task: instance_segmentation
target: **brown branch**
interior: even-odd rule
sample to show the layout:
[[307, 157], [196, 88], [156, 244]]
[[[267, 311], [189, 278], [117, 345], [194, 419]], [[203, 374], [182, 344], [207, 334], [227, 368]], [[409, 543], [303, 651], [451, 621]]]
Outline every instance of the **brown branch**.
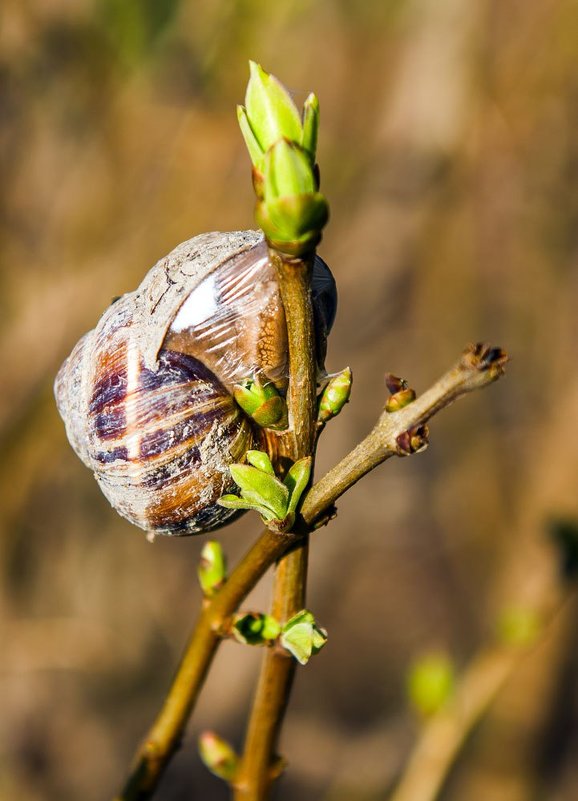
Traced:
[[293, 537], [276, 534], [266, 529], [232, 573], [221, 590], [203, 609], [187, 645], [174, 679], [158, 716], [136, 753], [129, 777], [122, 791], [115, 801], [144, 801], [150, 798], [174, 753], [178, 749], [188, 720], [199, 694], [221, 638], [221, 633], [227, 630], [230, 617], [268, 569], [286, 550]]
[[[202, 611], [191, 637], [159, 715], [136, 753], [132, 769], [125, 786], [115, 801], [145, 801], [150, 798], [173, 754], [179, 746], [185, 726], [195, 703], [229, 618], [263, 575], [299, 538], [294, 535], [280, 535], [266, 529], [232, 573], [224, 586]], [[397, 441], [407, 430], [413, 429], [465, 393], [487, 385], [502, 374], [505, 357], [497, 358], [498, 351], [476, 346], [468, 349], [457, 364], [422, 396], [400, 411], [390, 414], [383, 413], [373, 431], [347, 456], [309, 491], [301, 510], [304, 531], [311, 529], [343, 493], [371, 469], [392, 456], [403, 454]]]
[[[316, 356], [310, 284], [313, 258], [285, 260], [276, 250], [270, 250], [270, 258], [276, 266], [287, 325], [289, 352], [289, 382], [287, 400], [289, 419], [289, 430], [281, 436], [281, 450], [294, 461], [314, 453], [316, 429]], [[296, 664], [292, 657], [279, 648], [265, 652], [246, 735], [243, 755], [234, 784], [236, 801], [261, 801], [267, 797], [274, 777], [277, 745], [294, 678]], [[275, 575], [271, 615], [284, 623], [305, 606], [308, 553], [308, 536], [304, 535], [280, 560]]]
[[384, 411], [370, 434], [339, 463], [312, 487], [305, 500], [301, 512], [303, 519], [309, 526], [348, 489], [377, 466], [393, 456], [402, 456], [412, 452], [411, 437], [404, 436], [409, 432], [415, 432], [422, 444], [427, 444], [427, 431], [419, 430], [430, 418], [465, 394], [488, 385], [499, 378], [503, 373], [508, 358], [502, 350], [481, 344], [469, 346], [455, 365], [422, 395], [399, 411], [391, 413]]

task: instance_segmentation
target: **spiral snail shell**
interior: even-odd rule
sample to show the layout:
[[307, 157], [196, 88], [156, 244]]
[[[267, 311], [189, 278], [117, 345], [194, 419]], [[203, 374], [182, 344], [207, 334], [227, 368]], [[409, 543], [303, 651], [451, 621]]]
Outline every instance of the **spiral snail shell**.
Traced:
[[[256, 374], [274, 383], [281, 393], [287, 388], [287, 349], [285, 319], [274, 268], [270, 263], [267, 247], [260, 232], [205, 233], [179, 245], [149, 271], [138, 289], [112, 303], [93, 330], [83, 336], [61, 368], [55, 382], [56, 400], [70, 441], [77, 454], [93, 472], [105, 496], [119, 513], [144, 530], [173, 535], [201, 533], [220, 527], [238, 513], [215, 504], [220, 496], [234, 489], [227, 466], [242, 459], [248, 449], [260, 446], [262, 433], [234, 401], [233, 386]], [[320, 368], [323, 362], [326, 336], [332, 324], [336, 305], [335, 285], [328, 267], [317, 256], [313, 273], [313, 297]]]

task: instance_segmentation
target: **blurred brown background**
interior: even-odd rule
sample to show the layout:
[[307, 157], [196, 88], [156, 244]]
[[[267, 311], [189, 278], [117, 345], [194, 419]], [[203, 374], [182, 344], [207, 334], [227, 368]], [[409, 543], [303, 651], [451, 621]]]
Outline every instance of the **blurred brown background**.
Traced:
[[[281, 78], [300, 101], [314, 88], [322, 105], [319, 163], [333, 215], [320, 250], [339, 282], [340, 306], [327, 360], [330, 371], [351, 364], [355, 377], [352, 403], [323, 435], [318, 471], [326, 470], [367, 432], [382, 405], [384, 370], [404, 375], [419, 392], [449, 365], [468, 342], [484, 339], [506, 347], [514, 358], [504, 381], [444, 412], [433, 424], [430, 450], [418, 457], [390, 462], [341, 499], [338, 519], [313, 541], [309, 604], [331, 635], [327, 649], [299, 674], [282, 745], [291, 767], [277, 790], [281, 800], [384, 801], [420, 729], [403, 692], [407, 667], [424, 650], [444, 648], [461, 668], [492, 635], [500, 608], [535, 597], [552, 565], [546, 530], [557, 519], [578, 519], [577, 239], [578, 235], [578, 3], [574, 0], [298, 0], [266, 4], [252, 0], [4, 0], [0, 23], [2, 214], [0, 451], [2, 530], [0, 549], [0, 800], [5, 801], [103, 801], [119, 787], [134, 748], [159, 706], [200, 603], [194, 568], [204, 539], [158, 540], [153, 545], [112, 511], [69, 446], [52, 398], [53, 375], [80, 335], [93, 326], [112, 297], [135, 288], [150, 265], [184, 239], [205, 230], [251, 228], [253, 202], [247, 157], [235, 119], [253, 57]], [[569, 801], [578, 797], [578, 697], [575, 610], [571, 602], [509, 684], [467, 745], [441, 797], [446, 801]], [[227, 798], [226, 788], [199, 764], [195, 743], [200, 729], [211, 726], [240, 745], [260, 652], [225, 643], [185, 742], [158, 792], [159, 801]], [[255, 520], [247, 516], [219, 536], [233, 563], [254, 537]], [[254, 595], [252, 607], [267, 605], [267, 581]]]

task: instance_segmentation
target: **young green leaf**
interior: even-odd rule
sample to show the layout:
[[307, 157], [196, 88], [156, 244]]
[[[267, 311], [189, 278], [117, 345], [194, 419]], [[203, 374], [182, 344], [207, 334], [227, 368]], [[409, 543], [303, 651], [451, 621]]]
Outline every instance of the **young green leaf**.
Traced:
[[246, 454], [246, 458], [249, 464], [262, 471], [274, 476], [275, 474], [269, 456], [264, 452], [256, 450], [249, 450]]
[[248, 118], [246, 108], [241, 105], [237, 105], [237, 116], [240, 128], [252, 162], [257, 169], [262, 169], [262, 165], [264, 153], [254, 133]]
[[311, 93], [307, 98], [304, 105], [303, 124], [303, 134], [302, 145], [309, 155], [312, 163], [315, 163], [319, 124], [319, 101], [315, 94]]
[[287, 513], [294, 514], [302, 495], [308, 484], [311, 474], [312, 460], [310, 456], [296, 461], [289, 470], [283, 482], [288, 488], [290, 495]]
[[276, 518], [281, 519], [285, 516], [289, 499], [289, 490], [279, 479], [252, 466], [234, 464], [230, 466], [230, 471], [234, 481], [241, 489], [243, 497], [249, 498], [248, 493], [252, 493], [250, 497], [254, 500], [258, 498], [260, 503], [270, 509], [274, 514]]

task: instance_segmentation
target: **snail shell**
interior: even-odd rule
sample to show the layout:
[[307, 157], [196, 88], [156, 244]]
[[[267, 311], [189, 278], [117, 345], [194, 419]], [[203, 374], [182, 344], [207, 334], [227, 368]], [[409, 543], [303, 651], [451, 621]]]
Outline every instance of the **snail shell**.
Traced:
[[[181, 244], [151, 269], [137, 290], [121, 297], [108, 308], [94, 330], [82, 337], [59, 372], [54, 386], [58, 407], [74, 450], [93, 472], [106, 498], [121, 515], [140, 527], [153, 532], [176, 535], [206, 532], [225, 524], [238, 513], [216, 505], [218, 497], [235, 489], [227, 466], [242, 460], [247, 449], [261, 446], [263, 434], [235, 403], [232, 393], [234, 385], [257, 374], [274, 383], [282, 393], [287, 383], [287, 348], [285, 318], [275, 273], [261, 232], [206, 233]], [[313, 292], [320, 366], [323, 362], [326, 334], [332, 324], [336, 303], [335, 285], [328, 267], [317, 257], [314, 269]]]

